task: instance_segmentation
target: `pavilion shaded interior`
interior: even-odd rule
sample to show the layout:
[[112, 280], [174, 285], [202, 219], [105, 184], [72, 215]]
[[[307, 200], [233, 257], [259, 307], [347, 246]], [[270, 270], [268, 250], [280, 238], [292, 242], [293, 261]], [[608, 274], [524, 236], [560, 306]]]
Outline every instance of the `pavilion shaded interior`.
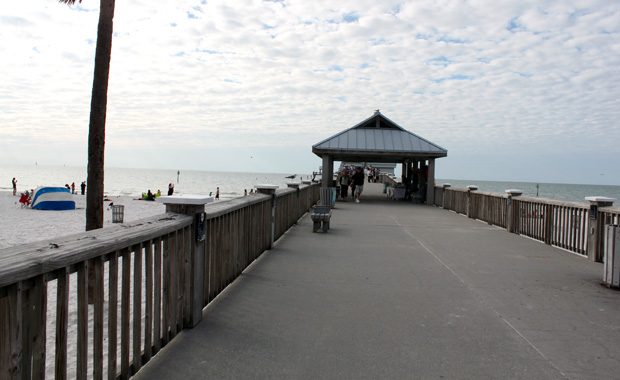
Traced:
[[447, 150], [401, 127], [383, 115], [377, 110], [372, 116], [352, 127], [330, 137], [312, 146], [312, 151], [323, 160], [323, 168], [322, 187], [332, 187], [332, 176], [326, 174], [335, 172], [333, 166], [334, 161], [355, 162], [401, 163], [403, 180], [409, 177], [411, 173], [422, 169], [426, 166], [428, 170], [427, 193], [429, 204], [432, 200], [434, 181], [435, 159], [447, 156]]

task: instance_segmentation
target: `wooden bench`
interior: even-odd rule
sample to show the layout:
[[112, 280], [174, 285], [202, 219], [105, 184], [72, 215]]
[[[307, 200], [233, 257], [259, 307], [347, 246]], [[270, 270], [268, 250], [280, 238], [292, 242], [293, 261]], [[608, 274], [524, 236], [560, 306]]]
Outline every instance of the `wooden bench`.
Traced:
[[317, 205], [314, 206], [310, 215], [313, 222], [313, 232], [317, 232], [321, 226], [322, 222], [322, 228], [323, 232], [327, 233], [330, 227], [330, 221], [332, 210], [331, 206], [327, 205]]

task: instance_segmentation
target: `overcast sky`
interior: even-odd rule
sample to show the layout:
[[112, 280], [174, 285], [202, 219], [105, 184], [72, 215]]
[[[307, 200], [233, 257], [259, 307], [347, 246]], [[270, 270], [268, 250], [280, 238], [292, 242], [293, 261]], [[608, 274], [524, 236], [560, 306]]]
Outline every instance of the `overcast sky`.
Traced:
[[[278, 1], [122, 0], [116, 2], [106, 132], [106, 165], [118, 167], [307, 173], [317, 170], [322, 161], [310, 152], [312, 145], [368, 118], [376, 108], [397, 124], [447, 149], [448, 157], [437, 160], [438, 178], [605, 184], [620, 184], [620, 2], [616, 0], [562, 1], [494, 1], [290, 0]], [[42, 163], [86, 166], [88, 127], [99, 1], [85, 0], [72, 8], [52, 0], [4, 1], [0, 13], [0, 163]]]

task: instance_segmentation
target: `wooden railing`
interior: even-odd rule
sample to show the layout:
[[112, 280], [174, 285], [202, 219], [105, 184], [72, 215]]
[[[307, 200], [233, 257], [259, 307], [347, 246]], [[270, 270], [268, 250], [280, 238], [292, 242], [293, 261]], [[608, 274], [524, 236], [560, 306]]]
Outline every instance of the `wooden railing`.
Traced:
[[319, 193], [318, 184], [299, 188], [278, 190], [275, 195], [275, 219], [272, 224], [273, 196], [260, 194], [204, 206], [206, 240], [197, 242], [196, 217], [177, 213], [167, 213], [139, 221], [50, 240], [0, 250], [0, 379], [86, 378], [101, 379], [125, 379], [134, 374], [178, 334], [182, 329], [195, 326], [200, 320], [203, 308], [210, 302], [271, 244], [272, 228], [277, 239], [318, 201]]
[[546, 243], [583, 255], [587, 255], [587, 223], [588, 205], [584, 203], [555, 201], [555, 200], [524, 197], [517, 197], [512, 200], [516, 203], [515, 224], [515, 232]]
[[[602, 261], [605, 224], [620, 224], [620, 207], [600, 207], [592, 216], [589, 203], [567, 202], [548, 199], [517, 196], [510, 197], [506, 194], [500, 194], [435, 186], [435, 205], [448, 209], [508, 230], [573, 252], [582, 255], [586, 255], [596, 261]], [[588, 239], [595, 243], [592, 247], [588, 247]]]
[[468, 205], [470, 217], [479, 220], [484, 221], [492, 225], [506, 228], [507, 226], [506, 220], [507, 216], [507, 195], [478, 191], [471, 191]]

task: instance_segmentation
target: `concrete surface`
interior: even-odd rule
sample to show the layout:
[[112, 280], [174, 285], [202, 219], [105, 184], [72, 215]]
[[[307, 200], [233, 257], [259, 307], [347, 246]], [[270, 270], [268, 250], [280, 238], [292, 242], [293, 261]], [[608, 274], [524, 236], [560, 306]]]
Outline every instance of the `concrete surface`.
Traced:
[[380, 195], [381, 185], [366, 185], [361, 204], [338, 202], [333, 214], [330, 233], [313, 233], [308, 214], [255, 263], [204, 311], [203, 320], [196, 328], [184, 331], [136, 375], [135, 379], [586, 379], [620, 379], [620, 293], [602, 286], [602, 265], [578, 256], [435, 207], [388, 200]]

